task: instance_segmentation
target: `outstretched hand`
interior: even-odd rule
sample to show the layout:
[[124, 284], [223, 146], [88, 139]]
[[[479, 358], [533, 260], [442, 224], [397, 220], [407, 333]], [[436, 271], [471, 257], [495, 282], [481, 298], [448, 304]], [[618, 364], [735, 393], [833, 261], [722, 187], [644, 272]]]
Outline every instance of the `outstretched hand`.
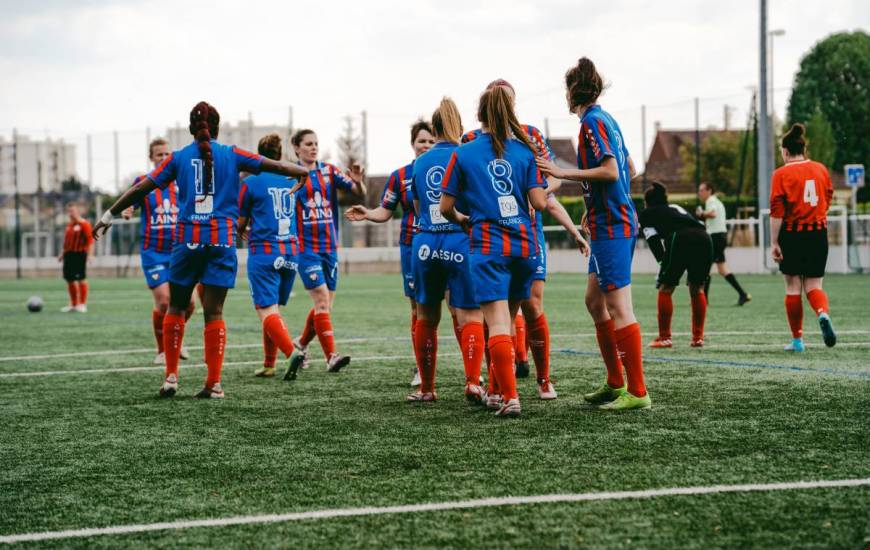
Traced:
[[776, 263], [780, 263], [783, 259], [783, 255], [779, 244], [773, 244], [771, 248], [771, 252], [772, 258]]
[[307, 182], [308, 174], [297, 178], [287, 178], [290, 179], [295, 179], [297, 183], [290, 189], [290, 193], [296, 193]]
[[102, 220], [97, 222], [93, 229], [93, 234], [94, 240], [99, 240], [108, 230], [111, 226], [111, 224], [105, 224]]
[[358, 164], [353, 164], [348, 171], [348, 175], [353, 182], [357, 183], [362, 183], [365, 175], [365, 170]]
[[555, 177], [560, 179], [564, 177], [564, 171], [560, 168], [553, 162], [549, 160], [542, 157], [536, 157], [535, 161], [539, 169], [546, 175]]
[[580, 251], [584, 256], [589, 257], [590, 253], [590, 248], [586, 240], [578, 233], [574, 235], [574, 239]]
[[366, 217], [368, 210], [365, 206], [361, 205], [354, 205], [346, 210], [345, 215], [346, 218], [351, 221], [363, 221], [367, 219]]

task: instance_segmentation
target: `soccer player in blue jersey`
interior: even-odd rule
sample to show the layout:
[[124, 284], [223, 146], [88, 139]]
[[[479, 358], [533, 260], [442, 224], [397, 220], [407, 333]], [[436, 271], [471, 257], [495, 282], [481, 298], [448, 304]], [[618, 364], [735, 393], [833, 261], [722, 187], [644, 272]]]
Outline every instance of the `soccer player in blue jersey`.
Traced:
[[[328, 372], [337, 372], [350, 363], [350, 356], [339, 354], [336, 349], [330, 314], [334, 300], [338, 277], [338, 220], [335, 214], [338, 204], [338, 189], [362, 196], [366, 195], [362, 170], [357, 166], [350, 167], [347, 175], [333, 165], [318, 160], [319, 143], [315, 131], [308, 129], [301, 129], [290, 138], [301, 166], [310, 172], [308, 180], [296, 195], [296, 217], [298, 241], [298, 270], [303, 283], [313, 302], [302, 333], [293, 343], [305, 355], [309, 344], [316, 334], [324, 353]], [[307, 366], [307, 354], [303, 367]]]
[[[539, 263], [540, 248], [530, 210], [546, 209], [546, 182], [535, 164], [535, 148], [514, 115], [512, 98], [504, 86], [495, 86], [482, 93], [478, 109], [478, 118], [484, 128], [479, 137], [456, 150], [451, 157], [443, 178], [443, 190], [439, 210], [449, 221], [471, 228], [471, 263], [475, 278], [475, 298], [479, 302], [490, 333], [488, 344], [494, 371], [503, 401], [496, 414], [500, 416], [518, 416], [521, 411], [514, 370], [514, 347], [511, 336], [513, 321], [522, 301], [529, 299], [533, 277]], [[457, 206], [463, 203], [469, 208], [467, 216]]]
[[[544, 172], [558, 178], [580, 181], [583, 185], [588, 230], [591, 238], [591, 252], [586, 298], [587, 308], [595, 323], [599, 345], [607, 370], [607, 381], [596, 391], [585, 396], [586, 400], [604, 410], [649, 409], [651, 403], [644, 381], [641, 334], [640, 327], [634, 315], [631, 297], [631, 267], [638, 231], [638, 220], [630, 193], [630, 179], [636, 173], [618, 124], [596, 101], [603, 90], [603, 81], [592, 61], [584, 57], [565, 74], [566, 97], [570, 111], [578, 116], [581, 124], [578, 142], [578, 169], [561, 169], [549, 160], [538, 158], [538, 165]], [[623, 378], [623, 365], [627, 379], [627, 386]]]
[[[295, 195], [293, 188], [296, 181], [273, 173], [262, 173], [248, 177], [243, 180], [239, 197], [240, 212], [239, 235], [248, 240], [247, 274], [254, 306], [261, 321], [263, 330], [264, 365], [254, 373], [259, 377], [274, 377], [277, 351], [281, 351], [290, 361], [285, 380], [293, 380], [305, 356], [295, 351], [291, 338], [278, 308], [287, 304], [297, 272], [297, 247]], [[282, 156], [282, 145], [280, 136], [274, 132], [261, 138], [258, 144], [258, 153], [264, 157], [278, 161]], [[250, 223], [250, 234], [246, 231]]]
[[234, 286], [237, 267], [235, 243], [236, 225], [239, 214], [239, 173], [243, 171], [253, 173], [264, 171], [300, 178], [297, 187], [307, 179], [308, 171], [290, 163], [275, 161], [217, 141], [220, 117], [216, 109], [204, 101], [194, 106], [190, 113], [189, 129], [194, 138], [192, 143], [170, 155], [139, 184], [127, 190], [104, 215], [93, 231], [97, 238], [108, 230], [115, 216], [156, 189], [165, 190], [173, 180], [178, 184], [179, 210], [170, 267], [170, 306], [164, 321], [165, 378], [159, 394], [162, 398], [175, 396], [178, 386], [178, 362], [185, 326], [184, 312], [188, 307], [196, 282], [204, 285], [203, 304], [205, 323], [204, 337], [207, 372], [204, 388], [195, 396], [203, 398], [223, 398], [224, 394], [220, 381], [226, 338], [226, 328], [221, 314], [227, 291]]
[[[124, 210], [122, 214], [125, 219], [131, 219], [135, 208], [140, 208], [140, 262], [147, 286], [151, 290], [154, 301], [154, 308], [152, 312], [152, 326], [157, 346], [157, 354], [154, 360], [154, 365], [165, 365], [165, 356], [163, 342], [163, 321], [169, 306], [169, 270], [174, 232], [178, 214], [178, 188], [176, 182], [171, 182], [164, 190], [156, 189], [138, 203]], [[156, 138], [149, 143], [149, 159], [156, 169], [171, 153], [168, 142], [162, 138]], [[190, 318], [194, 310], [194, 303], [192, 299], [185, 313], [186, 320]], [[188, 359], [188, 352], [183, 346], [180, 351], [180, 359]], [[136, 177], [135, 185], [147, 176]]]
[[[548, 322], [543, 309], [543, 296], [547, 272], [546, 249], [543, 227], [543, 219], [540, 212], [534, 211], [536, 236], [541, 248], [539, 256], [539, 265], [535, 271], [529, 300], [522, 301], [519, 314], [515, 318], [516, 377], [521, 378], [527, 377], [529, 373], [526, 340], [525, 334], [528, 326], [528, 339], [535, 363], [538, 394], [541, 399], [548, 400], [555, 399], [557, 394], [550, 378], [550, 339]], [[562, 204], [554, 197], [562, 182], [555, 178], [548, 178], [547, 210], [573, 237], [581, 252], [588, 255], [588, 245]], [[555, 156], [541, 131], [532, 125], [522, 125], [522, 128], [535, 148], [537, 156], [554, 161]], [[515, 91], [512, 85], [504, 79], [497, 79], [489, 84], [486, 88], [503, 87], [515, 106]], [[463, 143], [470, 142], [482, 133], [479, 128], [463, 135]]]
[[[352, 221], [360, 221], [367, 220], [378, 223], [383, 223], [391, 220], [395, 210], [400, 204], [402, 209], [401, 228], [399, 239], [400, 247], [401, 269], [404, 286], [404, 293], [411, 303], [411, 334], [413, 343], [417, 314], [417, 305], [414, 299], [414, 285], [412, 269], [412, 240], [417, 231], [417, 219], [414, 211], [412, 187], [412, 181], [414, 161], [392, 172], [383, 191], [379, 207], [370, 210], [363, 205], [354, 205], [346, 211], [345, 216]], [[436, 143], [430, 123], [419, 119], [411, 128], [411, 143], [416, 159], [429, 150]], [[415, 365], [414, 369], [415, 375], [411, 385], [418, 386], [421, 382], [419, 372]]]

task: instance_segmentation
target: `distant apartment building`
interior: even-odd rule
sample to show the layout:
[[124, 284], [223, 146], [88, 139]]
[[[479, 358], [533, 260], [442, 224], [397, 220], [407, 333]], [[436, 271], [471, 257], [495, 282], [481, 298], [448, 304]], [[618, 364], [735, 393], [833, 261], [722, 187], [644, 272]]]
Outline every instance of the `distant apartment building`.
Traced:
[[18, 135], [16, 147], [12, 140], [0, 136], [0, 195], [12, 195], [15, 191], [15, 176], [18, 180], [18, 192], [24, 196], [39, 193], [61, 192], [61, 183], [76, 174], [76, 150], [75, 145], [52, 139], [37, 141], [32, 140], [26, 136]]

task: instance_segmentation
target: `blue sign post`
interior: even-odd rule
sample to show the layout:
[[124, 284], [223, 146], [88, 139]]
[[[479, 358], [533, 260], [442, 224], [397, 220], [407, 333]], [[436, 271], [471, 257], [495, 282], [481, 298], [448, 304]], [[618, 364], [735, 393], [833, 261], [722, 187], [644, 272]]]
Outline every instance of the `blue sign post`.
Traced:
[[852, 190], [852, 213], [857, 215], [857, 193], [858, 189], [864, 187], [865, 183], [865, 169], [863, 164], [848, 164], [844, 166], [845, 182]]

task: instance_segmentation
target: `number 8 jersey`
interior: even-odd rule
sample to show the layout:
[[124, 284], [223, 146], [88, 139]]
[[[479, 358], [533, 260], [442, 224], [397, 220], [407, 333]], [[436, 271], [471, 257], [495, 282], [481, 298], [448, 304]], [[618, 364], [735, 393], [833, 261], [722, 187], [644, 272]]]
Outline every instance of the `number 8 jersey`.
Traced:
[[196, 141], [170, 155], [154, 170], [147, 176], [160, 188], [164, 190], [174, 179], [178, 185], [179, 212], [174, 241], [180, 243], [188, 243], [233, 246], [235, 242], [236, 225], [239, 214], [239, 175], [241, 171], [259, 173], [263, 157], [234, 146], [229, 146], [210, 140], [214, 162], [211, 183], [206, 185], [203, 176], [203, 163]]

